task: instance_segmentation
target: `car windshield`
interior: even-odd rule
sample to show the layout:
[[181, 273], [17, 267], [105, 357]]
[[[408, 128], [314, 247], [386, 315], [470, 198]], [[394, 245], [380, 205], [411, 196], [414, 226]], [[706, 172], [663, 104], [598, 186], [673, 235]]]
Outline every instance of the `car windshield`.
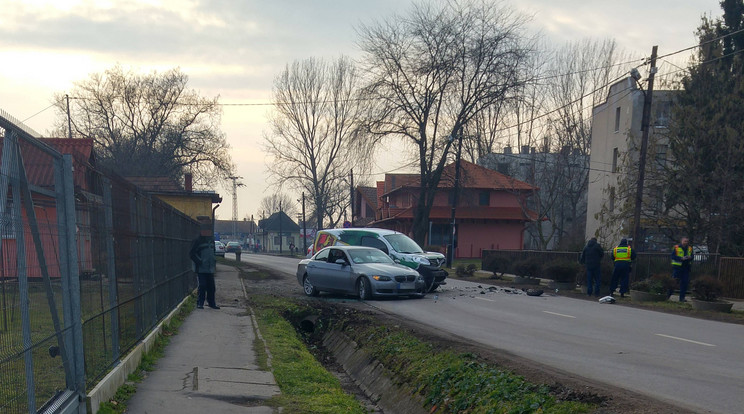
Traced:
[[390, 264], [394, 262], [383, 252], [377, 249], [355, 249], [347, 251], [349, 254], [353, 263], [357, 264], [372, 263], [385, 263]]
[[414, 241], [408, 237], [403, 234], [393, 234], [384, 236], [384, 238], [388, 241], [395, 251], [402, 253], [423, 253], [423, 251], [419, 245]]

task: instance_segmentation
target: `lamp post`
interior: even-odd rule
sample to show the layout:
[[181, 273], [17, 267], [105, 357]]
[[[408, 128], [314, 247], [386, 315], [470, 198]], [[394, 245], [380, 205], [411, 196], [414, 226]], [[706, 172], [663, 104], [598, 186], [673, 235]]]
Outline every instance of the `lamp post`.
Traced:
[[[457, 136], [458, 142], [455, 167], [455, 174], [451, 215], [451, 239], [450, 248], [447, 257], [447, 267], [451, 268], [455, 257], [456, 220], [456, 208], [458, 201], [459, 186], [460, 166], [462, 137], [462, 133], [459, 128], [455, 134]], [[456, 138], [451, 135], [450, 138], [450, 143]]]
[[307, 254], [307, 239], [306, 241], [307, 232], [305, 214], [305, 195], [303, 191], [302, 194], [301, 202], [302, 208], [302, 228], [303, 250], [303, 255]]

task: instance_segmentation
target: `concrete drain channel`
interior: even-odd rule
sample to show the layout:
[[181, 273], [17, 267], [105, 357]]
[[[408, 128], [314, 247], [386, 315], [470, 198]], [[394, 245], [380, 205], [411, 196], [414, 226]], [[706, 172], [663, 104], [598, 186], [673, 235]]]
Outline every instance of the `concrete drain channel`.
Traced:
[[[357, 343], [341, 332], [336, 330], [330, 330], [322, 336], [322, 347], [332, 355], [336, 361], [369, 399], [385, 413], [398, 413], [425, 414], [429, 412], [424, 407], [423, 398], [414, 393], [413, 389], [398, 379], [378, 361], [367, 352], [359, 347]], [[299, 323], [299, 328], [306, 333], [312, 333], [319, 322], [318, 316], [312, 315], [302, 319]]]

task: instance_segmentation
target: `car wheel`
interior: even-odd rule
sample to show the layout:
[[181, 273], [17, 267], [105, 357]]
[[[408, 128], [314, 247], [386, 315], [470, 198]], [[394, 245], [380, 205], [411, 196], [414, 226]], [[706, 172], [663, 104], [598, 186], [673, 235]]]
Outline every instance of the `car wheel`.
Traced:
[[362, 276], [357, 283], [357, 290], [360, 300], [367, 300], [371, 298], [371, 288], [369, 280]]
[[303, 279], [303, 288], [306, 295], [314, 297], [319, 295], [319, 292], [315, 286], [313, 286], [309, 280], [307, 275], [305, 275]]
[[440, 285], [437, 283], [432, 283], [430, 289], [429, 288], [428, 292], [434, 292]]

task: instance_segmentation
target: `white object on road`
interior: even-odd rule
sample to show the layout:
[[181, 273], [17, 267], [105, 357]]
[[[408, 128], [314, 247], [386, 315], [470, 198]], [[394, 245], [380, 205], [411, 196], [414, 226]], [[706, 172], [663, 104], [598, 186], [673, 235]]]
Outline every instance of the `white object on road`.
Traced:
[[616, 300], [611, 296], [606, 296], [599, 299], [599, 303], [609, 303], [611, 304], [616, 302]]

